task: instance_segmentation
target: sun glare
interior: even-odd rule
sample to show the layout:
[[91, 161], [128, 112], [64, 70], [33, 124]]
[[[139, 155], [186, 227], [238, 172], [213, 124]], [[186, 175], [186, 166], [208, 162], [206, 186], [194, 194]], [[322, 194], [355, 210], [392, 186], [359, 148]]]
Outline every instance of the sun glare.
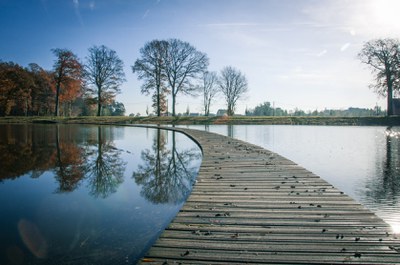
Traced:
[[398, 10], [400, 10], [400, 1], [396, 0], [382, 0], [378, 1], [372, 1], [370, 2], [371, 8], [371, 13], [373, 14], [374, 22], [381, 26], [385, 27], [389, 27], [398, 26], [400, 23], [400, 17], [398, 13]]
[[393, 231], [395, 234], [400, 235], [400, 224], [392, 224], [391, 226]]

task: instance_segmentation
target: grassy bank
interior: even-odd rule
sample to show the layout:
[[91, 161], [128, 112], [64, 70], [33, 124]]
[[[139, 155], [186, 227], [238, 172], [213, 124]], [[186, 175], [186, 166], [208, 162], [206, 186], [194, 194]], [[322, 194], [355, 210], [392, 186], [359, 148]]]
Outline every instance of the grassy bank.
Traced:
[[272, 117], [268, 116], [256, 117], [245, 116], [225, 117], [139, 117], [111, 117], [106, 117], [0, 117], [0, 123], [100, 123], [113, 124], [117, 123], [124, 124], [157, 124], [188, 125], [197, 124], [201, 125], [224, 124], [234, 125], [245, 124], [260, 124], [269, 125], [273, 124], [280, 125], [347, 125], [358, 126], [366, 125], [370, 126], [374, 125], [385, 126], [400, 126], [400, 116], [386, 117], [294, 117], [290, 116], [284, 117]]

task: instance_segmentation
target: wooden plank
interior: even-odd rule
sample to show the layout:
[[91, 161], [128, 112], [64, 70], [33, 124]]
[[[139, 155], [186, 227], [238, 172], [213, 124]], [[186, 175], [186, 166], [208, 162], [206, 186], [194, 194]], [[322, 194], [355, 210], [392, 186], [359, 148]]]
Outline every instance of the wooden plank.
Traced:
[[[231, 235], [242, 234], [250, 234], [255, 236], [272, 235], [281, 235], [285, 236], [287, 235], [301, 237], [311, 235], [325, 236], [326, 234], [330, 234], [332, 238], [343, 235], [352, 235], [356, 241], [356, 238], [360, 238], [360, 241], [365, 242], [362, 239], [368, 237], [375, 237], [375, 241], [378, 242], [392, 238], [391, 234], [388, 234], [387, 227], [345, 227], [334, 227], [324, 228], [312, 226], [305, 227], [295, 226], [267, 226], [263, 225], [243, 226], [231, 225], [233, 226], [223, 226], [216, 224], [187, 224], [177, 223], [173, 222], [166, 231], [189, 231], [193, 233], [197, 231], [210, 232], [215, 233], [213, 232], [231, 233]], [[398, 239], [393, 237], [395, 241]]]
[[[344, 243], [320, 242], [315, 242], [311, 241], [307, 242], [268, 242], [268, 246], [265, 246], [259, 241], [248, 241], [218, 240], [214, 238], [209, 238], [209, 240], [185, 239], [176, 240], [175, 238], [163, 238], [158, 240], [154, 246], [159, 247], [184, 249], [189, 246], [194, 249], [228, 250], [229, 251], [235, 250], [240, 251], [247, 250], [245, 251], [266, 252], [276, 252], [305, 253], [324, 254], [328, 253], [339, 254], [345, 252], [356, 252], [356, 251], [380, 254], [389, 254], [393, 253], [391, 249], [382, 244], [356, 245], [351, 242]], [[267, 243], [267, 240], [262, 243]]]
[[185, 133], [198, 142], [203, 152], [203, 159], [193, 191], [176, 217], [140, 262], [142, 264], [238, 264], [246, 263], [264, 264], [400, 264], [400, 241], [387, 224], [360, 204], [316, 175], [297, 165], [286, 158], [257, 146], [216, 134], [186, 129], [174, 129]]
[[[166, 239], [185, 240], [193, 239], [194, 240], [220, 240], [240, 242], [244, 241], [246, 242], [276, 244], [299, 243], [297, 244], [310, 243], [318, 243], [333, 245], [353, 245], [357, 237], [352, 234], [343, 233], [338, 233], [338, 230], [325, 229], [324, 231], [320, 230], [316, 233], [296, 233], [284, 234], [277, 231], [265, 233], [265, 229], [263, 232], [254, 230], [240, 233], [233, 233], [230, 231], [221, 231], [221, 229], [203, 229], [199, 230], [174, 230], [170, 229], [165, 231], [164, 233]], [[400, 246], [400, 242], [394, 240], [390, 237], [386, 235], [383, 231], [375, 230], [374, 233], [369, 232], [365, 233], [358, 233], [357, 235], [363, 243], [362, 245], [358, 244], [357, 247], [369, 245], [374, 246], [380, 246], [390, 242], [392, 246]]]
[[259, 251], [237, 250], [238, 249], [226, 250], [200, 249], [194, 249], [189, 247], [181, 248], [176, 248], [160, 247], [154, 246], [149, 252], [149, 256], [156, 258], [161, 258], [167, 260], [169, 264], [184, 262], [186, 265], [186, 261], [206, 261], [210, 264], [220, 261], [236, 263], [247, 263], [274, 264], [282, 263], [291, 264], [378, 264], [398, 264], [398, 255], [385, 253], [381, 254], [373, 253], [372, 254], [358, 251], [356, 252], [329, 253], [297, 252]]

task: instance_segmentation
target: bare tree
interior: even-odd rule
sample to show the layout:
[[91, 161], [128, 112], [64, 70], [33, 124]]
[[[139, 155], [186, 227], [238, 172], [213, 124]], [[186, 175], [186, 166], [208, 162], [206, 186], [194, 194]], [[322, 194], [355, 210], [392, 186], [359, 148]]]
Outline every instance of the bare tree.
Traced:
[[207, 71], [203, 72], [201, 85], [198, 86], [199, 90], [202, 91], [203, 96], [203, 100], [204, 110], [205, 116], [209, 116], [211, 103], [212, 101], [218, 93], [219, 91], [217, 86], [218, 78], [217, 73], [215, 72], [210, 72]]
[[53, 66], [54, 79], [56, 91], [55, 108], [55, 116], [59, 116], [59, 104], [61, 93], [68, 94], [68, 92], [72, 92], [76, 95], [80, 89], [82, 82], [82, 66], [79, 61], [76, 55], [69, 50], [65, 49], [52, 49], [53, 54], [57, 57]]
[[125, 80], [125, 74], [123, 68], [123, 62], [117, 55], [115, 51], [110, 49], [103, 45], [101, 46], [94, 46], [89, 49], [89, 54], [86, 58], [85, 72], [86, 80], [90, 86], [86, 89], [88, 93], [94, 95], [94, 98], [97, 103], [97, 116], [101, 116], [101, 112], [102, 108], [105, 104], [110, 103], [115, 99], [115, 96], [121, 92], [120, 85], [127, 80]]
[[[196, 149], [190, 149], [182, 150], [176, 146], [175, 132], [172, 132], [172, 139], [168, 138], [167, 131], [163, 130], [157, 129], [152, 148], [141, 151], [141, 156], [143, 164], [139, 165], [137, 171], [133, 172], [133, 177], [137, 185], [142, 186], [140, 194], [152, 203], [170, 203], [175, 204], [183, 202], [189, 195], [197, 174], [197, 168], [192, 163], [200, 158], [200, 152]], [[172, 142], [172, 146], [166, 145], [170, 141]]]
[[155, 89], [154, 96], [154, 102], [157, 109], [157, 116], [161, 116], [161, 103], [163, 98], [168, 91], [165, 85], [166, 80], [165, 71], [165, 64], [164, 62], [168, 44], [166, 41], [153, 40], [153, 41], [146, 43], [144, 47], [140, 49], [141, 58], [136, 60], [132, 68], [133, 73], [138, 73], [138, 80], [145, 80], [141, 88], [141, 92], [149, 96], [151, 90]]
[[234, 113], [237, 101], [248, 91], [248, 83], [245, 75], [235, 68], [231, 66], [226, 66], [228, 67], [224, 67], [221, 73], [218, 84], [221, 92], [224, 96], [227, 104], [227, 114], [230, 116], [234, 115]]
[[394, 39], [377, 39], [365, 43], [361, 51], [358, 55], [358, 58], [364, 63], [372, 67], [372, 73], [376, 74], [375, 83], [370, 85], [370, 88], [374, 89], [376, 93], [382, 96], [387, 96], [387, 116], [393, 115], [393, 93], [400, 90], [399, 78], [400, 76], [400, 44], [398, 40]]
[[207, 55], [197, 50], [187, 42], [184, 42], [178, 39], [170, 39], [168, 41], [167, 52], [164, 54], [165, 58], [165, 71], [169, 87], [172, 94], [172, 115], [175, 116], [176, 97], [178, 93], [191, 94], [196, 90], [195, 86], [191, 83], [191, 81], [200, 77], [201, 73], [205, 71], [209, 63]]

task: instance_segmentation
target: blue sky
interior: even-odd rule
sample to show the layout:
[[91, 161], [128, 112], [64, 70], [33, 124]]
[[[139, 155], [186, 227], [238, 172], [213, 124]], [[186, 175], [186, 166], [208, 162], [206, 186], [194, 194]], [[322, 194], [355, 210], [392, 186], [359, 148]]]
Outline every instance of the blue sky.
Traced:
[[[140, 84], [130, 67], [139, 56], [139, 50], [145, 43], [154, 39], [178, 38], [188, 42], [210, 57], [209, 70], [219, 71], [225, 66], [234, 66], [245, 74], [249, 83], [249, 93], [238, 104], [237, 113], [243, 113], [246, 107], [252, 108], [266, 101], [274, 102], [276, 107], [310, 110], [332, 108], [365, 107], [372, 108], [377, 104], [385, 108], [385, 101], [368, 88], [373, 79], [368, 68], [360, 63], [356, 57], [364, 42], [376, 38], [400, 38], [400, 17], [396, 13], [400, 8], [400, 1], [392, 0], [164, 0], [0, 0], [0, 60], [11, 61], [26, 66], [33, 61], [46, 69], [51, 69], [54, 59], [50, 49], [55, 48], [68, 48], [84, 60], [88, 48], [93, 45], [105, 45], [116, 51], [125, 64], [126, 82], [122, 87], [122, 94], [116, 98], [125, 104], [128, 113], [145, 113], [146, 106], [151, 106], [151, 98], [140, 94]], [[184, 112], [188, 105], [191, 112], [202, 112], [201, 97], [179, 97], [177, 111]], [[223, 99], [218, 99], [211, 108], [212, 113], [224, 107]]]

